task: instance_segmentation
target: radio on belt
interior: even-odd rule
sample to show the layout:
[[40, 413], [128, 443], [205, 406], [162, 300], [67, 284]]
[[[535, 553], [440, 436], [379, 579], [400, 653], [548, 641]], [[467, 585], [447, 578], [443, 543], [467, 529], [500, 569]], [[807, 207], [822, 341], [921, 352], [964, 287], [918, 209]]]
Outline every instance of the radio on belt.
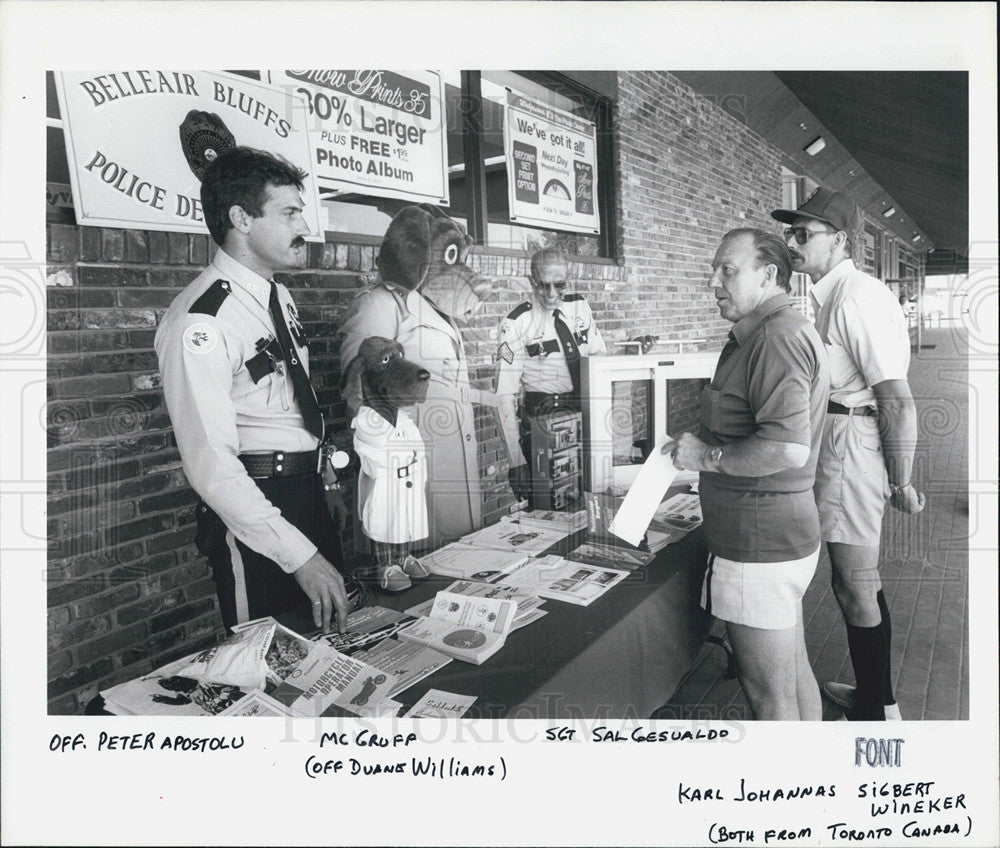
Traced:
[[566, 509], [572, 507], [581, 497], [581, 479], [582, 413], [570, 410], [558, 410], [530, 418], [530, 433], [532, 488], [531, 504], [534, 509]]

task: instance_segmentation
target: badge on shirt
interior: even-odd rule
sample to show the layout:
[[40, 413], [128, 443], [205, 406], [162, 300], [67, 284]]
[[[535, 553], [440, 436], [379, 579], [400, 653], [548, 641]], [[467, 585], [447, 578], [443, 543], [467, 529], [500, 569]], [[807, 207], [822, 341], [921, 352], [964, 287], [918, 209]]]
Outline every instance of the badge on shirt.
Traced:
[[289, 318], [290, 329], [296, 343], [300, 347], [306, 347], [307, 341], [303, 326], [299, 319], [296, 307], [291, 303], [287, 303], [286, 308]]
[[505, 342], [501, 344], [498, 350], [498, 356], [509, 364], [512, 364], [514, 360], [514, 354], [508, 343]]
[[190, 325], [183, 334], [183, 342], [185, 349], [194, 354], [207, 354], [212, 352], [218, 344], [218, 332], [213, 326], [207, 323], [200, 322]]

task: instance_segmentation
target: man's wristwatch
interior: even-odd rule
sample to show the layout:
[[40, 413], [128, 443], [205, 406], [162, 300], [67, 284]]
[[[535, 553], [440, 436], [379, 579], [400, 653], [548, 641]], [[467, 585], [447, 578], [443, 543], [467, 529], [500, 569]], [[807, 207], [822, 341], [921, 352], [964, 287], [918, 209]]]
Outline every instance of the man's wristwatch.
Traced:
[[889, 482], [889, 488], [892, 495], [899, 495], [910, 485], [909, 483], [901, 484], [896, 484]]
[[719, 471], [723, 454], [723, 447], [713, 447], [709, 453], [709, 460], [715, 471]]

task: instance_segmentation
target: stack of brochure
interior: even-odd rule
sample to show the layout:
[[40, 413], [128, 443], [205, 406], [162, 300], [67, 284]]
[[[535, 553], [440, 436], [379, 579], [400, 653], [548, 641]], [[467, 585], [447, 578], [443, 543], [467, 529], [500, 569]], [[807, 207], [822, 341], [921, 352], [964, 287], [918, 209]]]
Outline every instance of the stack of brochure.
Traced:
[[588, 521], [586, 508], [571, 512], [566, 512], [551, 510], [535, 509], [516, 513], [510, 516], [511, 520], [523, 526], [530, 526], [545, 529], [565, 531], [566, 535], [586, 529]]

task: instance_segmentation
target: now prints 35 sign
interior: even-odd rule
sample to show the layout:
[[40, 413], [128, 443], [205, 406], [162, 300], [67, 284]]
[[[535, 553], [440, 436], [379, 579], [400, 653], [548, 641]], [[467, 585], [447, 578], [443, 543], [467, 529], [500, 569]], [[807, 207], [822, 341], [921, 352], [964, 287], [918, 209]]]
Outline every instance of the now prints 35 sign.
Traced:
[[[275, 153], [308, 172], [312, 171], [305, 103], [292, 94], [251, 79], [222, 72], [141, 70], [89, 72], [62, 72], [55, 75], [77, 221], [81, 225], [202, 233], [207, 232], [200, 200], [201, 177], [210, 160], [233, 145], [244, 145]], [[312, 172], [304, 183], [304, 216], [310, 230], [307, 240], [322, 241], [318, 192]]]
[[509, 217], [512, 222], [554, 229], [597, 234], [601, 231], [597, 207], [596, 124], [517, 93], [508, 88], [504, 139], [508, 178]]
[[308, 124], [312, 140], [312, 164], [322, 187], [336, 194], [355, 193], [443, 205], [449, 205], [447, 140], [443, 78], [438, 71], [333, 70], [262, 71], [262, 78], [304, 99], [308, 107]]

